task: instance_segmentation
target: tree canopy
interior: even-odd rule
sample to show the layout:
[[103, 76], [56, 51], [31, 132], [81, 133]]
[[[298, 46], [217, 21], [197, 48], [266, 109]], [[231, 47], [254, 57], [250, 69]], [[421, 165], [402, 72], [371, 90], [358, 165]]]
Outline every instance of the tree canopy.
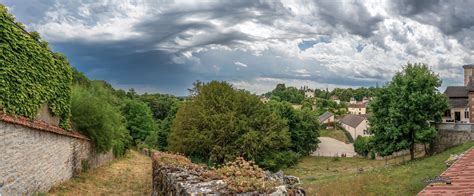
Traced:
[[248, 160], [253, 160], [258, 164], [263, 167], [274, 170], [285, 166], [285, 162], [290, 157], [296, 157], [288, 151], [291, 144], [290, 135], [284, 119], [281, 118], [272, 112], [269, 107], [262, 103], [257, 96], [253, 95], [246, 91], [234, 89], [231, 85], [225, 82], [212, 81], [195, 87], [193, 93], [195, 96], [189, 101], [184, 102], [178, 110], [172, 125], [170, 136], [168, 137], [169, 150], [183, 153], [192, 157], [197, 157], [203, 160], [211, 160], [219, 164], [233, 160], [240, 155]]
[[369, 108], [372, 113], [369, 119], [370, 125], [370, 130], [374, 135], [374, 143], [375, 149], [380, 155], [385, 156], [401, 150], [410, 149], [412, 160], [414, 157], [414, 151], [415, 143], [428, 143], [432, 141], [436, 134], [435, 128], [430, 126], [430, 121], [434, 121], [440, 119], [444, 111], [449, 107], [445, 95], [441, 94], [437, 89], [441, 84], [439, 77], [424, 64], [407, 64], [402, 71], [398, 72], [387, 85], [379, 90], [376, 95], [374, 100], [369, 103]]

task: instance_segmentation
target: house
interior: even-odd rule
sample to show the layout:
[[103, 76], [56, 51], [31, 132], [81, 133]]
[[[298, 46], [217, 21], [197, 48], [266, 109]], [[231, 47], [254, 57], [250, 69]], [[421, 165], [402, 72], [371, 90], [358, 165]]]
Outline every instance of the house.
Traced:
[[319, 116], [319, 120], [320, 124], [325, 124], [329, 123], [334, 122], [334, 114], [330, 112], [326, 111], [328, 112], [326, 112]]
[[367, 115], [360, 115], [348, 114], [341, 119], [340, 122], [343, 128], [350, 133], [350, 134], [355, 140], [359, 135], [362, 136], [370, 136], [370, 134], [368, 131]]
[[367, 114], [367, 103], [359, 102], [355, 102], [357, 103], [350, 103], [348, 106], [348, 110], [350, 114], [363, 115]]
[[268, 97], [264, 96], [260, 96], [260, 101], [264, 103], [267, 103], [270, 99]]
[[351, 97], [349, 104], [356, 104], [357, 102], [355, 98], [353, 97]]
[[334, 101], [338, 104], [340, 104], [340, 100], [338, 96], [336, 96], [334, 95], [329, 98]]
[[464, 73], [464, 86], [448, 86], [445, 91], [444, 94], [448, 97], [448, 101], [450, 109], [446, 110], [443, 118], [443, 122], [469, 123], [474, 123], [474, 117], [472, 112], [474, 112], [474, 83], [473, 79], [474, 75], [474, 65], [463, 65]]
[[314, 90], [310, 89], [306, 89], [304, 92], [305, 96], [305, 98], [311, 98], [315, 97], [315, 93]]

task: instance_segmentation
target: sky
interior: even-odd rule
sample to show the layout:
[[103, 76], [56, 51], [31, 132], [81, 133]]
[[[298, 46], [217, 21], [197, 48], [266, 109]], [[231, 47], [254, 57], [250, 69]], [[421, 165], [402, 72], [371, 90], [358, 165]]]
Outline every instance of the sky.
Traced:
[[95, 0], [62, 1], [52, 0], [0, 0], [19, 21], [26, 25], [29, 31], [38, 31], [44, 40], [48, 41], [52, 49], [66, 55], [73, 66], [92, 79], [106, 80], [117, 88], [125, 89], [134, 88], [137, 92], [166, 93], [182, 96], [187, 94], [194, 81], [224, 80], [240, 88], [259, 94], [271, 91], [278, 82], [297, 87], [306, 86], [326, 89], [383, 85], [406, 63], [427, 63], [443, 80], [442, 90], [448, 85], [463, 85], [462, 65], [474, 63], [474, 1], [439, 1], [433, 0], [413, 1], [401, 0], [397, 1], [305, 0], [286, 1], [272, 0], [234, 0], [222, 1], [200, 0], [99, 1]]

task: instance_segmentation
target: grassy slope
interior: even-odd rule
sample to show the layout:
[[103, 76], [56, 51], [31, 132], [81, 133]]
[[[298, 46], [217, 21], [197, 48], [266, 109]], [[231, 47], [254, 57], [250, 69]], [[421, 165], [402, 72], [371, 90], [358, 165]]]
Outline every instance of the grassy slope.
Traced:
[[131, 150], [122, 158], [115, 160], [111, 163], [82, 174], [81, 175], [54, 188], [47, 194], [54, 195], [151, 195], [151, 159], [135, 151]]
[[319, 132], [321, 138], [322, 137], [328, 137], [333, 138], [340, 141], [347, 143], [349, 143], [349, 142], [346, 136], [343, 132], [344, 131], [337, 129], [333, 130], [329, 130], [325, 129]]
[[[448, 158], [450, 154], [456, 154], [461, 153], [474, 146], [474, 142], [469, 142], [462, 145], [451, 148], [442, 153], [430, 157], [408, 162], [404, 165], [384, 168], [385, 161], [367, 160], [362, 160], [358, 158], [345, 158], [335, 162], [332, 158], [312, 157], [304, 158], [298, 165], [293, 168], [287, 169], [285, 173], [293, 175], [300, 176], [303, 181], [303, 185], [309, 195], [406, 195], [415, 195], [427, 185], [423, 181], [427, 178], [432, 178], [441, 174], [446, 168], [444, 161]], [[365, 172], [357, 173], [357, 165], [366, 165]], [[329, 164], [329, 171], [325, 169]], [[337, 170], [337, 172], [331, 172], [331, 170]], [[371, 170], [368, 168], [377, 168]]]

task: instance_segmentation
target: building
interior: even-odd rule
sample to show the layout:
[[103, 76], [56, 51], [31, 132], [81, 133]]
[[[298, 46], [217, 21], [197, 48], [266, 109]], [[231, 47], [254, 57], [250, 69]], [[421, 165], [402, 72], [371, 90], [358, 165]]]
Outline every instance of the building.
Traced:
[[334, 101], [338, 104], [340, 104], [340, 100], [338, 96], [336, 96], [334, 95], [329, 98]]
[[366, 115], [360, 115], [348, 114], [341, 119], [340, 122], [343, 128], [350, 133], [354, 140], [359, 136], [370, 136], [369, 132], [368, 131], [368, 126], [367, 119]]
[[315, 97], [315, 93], [314, 90], [310, 89], [306, 89], [304, 92], [305, 96], [305, 98], [311, 98]]
[[350, 114], [360, 115], [364, 115], [367, 114], [367, 103], [359, 102], [355, 103], [350, 103], [348, 106], [348, 110]]
[[448, 97], [448, 101], [450, 109], [446, 111], [443, 117], [443, 122], [469, 123], [474, 123], [474, 114], [473, 116], [474, 108], [474, 80], [473, 82], [474, 74], [474, 65], [463, 65], [464, 73], [464, 86], [448, 86], [444, 93]]
[[320, 124], [325, 124], [329, 123], [334, 122], [334, 114], [330, 112], [326, 111], [328, 112], [326, 112], [319, 116], [319, 120]]

